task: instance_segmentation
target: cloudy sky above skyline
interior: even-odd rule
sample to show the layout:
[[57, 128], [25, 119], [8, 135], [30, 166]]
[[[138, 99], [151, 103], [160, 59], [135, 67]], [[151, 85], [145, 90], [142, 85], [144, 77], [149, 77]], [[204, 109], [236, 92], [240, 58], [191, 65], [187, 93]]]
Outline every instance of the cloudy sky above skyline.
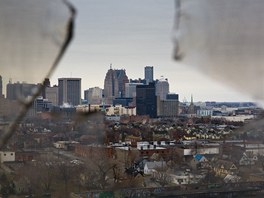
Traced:
[[51, 79], [52, 84], [57, 84], [57, 78], [62, 77], [82, 77], [82, 90], [97, 86], [103, 88], [105, 75], [111, 64], [117, 69], [126, 69], [127, 76], [132, 79], [144, 77], [144, 66], [149, 65], [154, 66], [154, 76], [157, 80], [162, 76], [168, 79], [170, 86], [170, 91], [180, 95], [180, 100], [187, 99], [189, 101], [192, 93], [195, 101], [248, 101], [252, 99], [247, 97], [228, 87], [204, 75], [190, 67], [174, 61], [172, 57], [173, 51], [173, 27], [175, 11], [174, 0], [130, 0], [126, 1], [118, 0], [70, 0], [77, 9], [77, 14], [75, 32], [75, 37], [63, 59], [56, 70]]

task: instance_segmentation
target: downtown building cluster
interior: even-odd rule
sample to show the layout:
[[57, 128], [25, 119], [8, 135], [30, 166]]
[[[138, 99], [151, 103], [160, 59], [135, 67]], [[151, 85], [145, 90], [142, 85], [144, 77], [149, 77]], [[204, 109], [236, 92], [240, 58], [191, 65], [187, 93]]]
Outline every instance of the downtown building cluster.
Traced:
[[[118, 109], [117, 105], [131, 109], [135, 108], [136, 115], [147, 115], [151, 118], [162, 117], [176, 117], [178, 114], [178, 105], [179, 103], [177, 94], [173, 94], [169, 92], [169, 85], [168, 80], [162, 77], [162, 78], [158, 80], [154, 80], [154, 70], [153, 66], [145, 66], [145, 79], [130, 79], [129, 81], [125, 70], [114, 69], [113, 70], [111, 66], [106, 75], [104, 83], [104, 90], [103, 103], [108, 106], [113, 106], [114, 109]], [[113, 115], [115, 111], [114, 110], [108, 114]]]
[[45, 79], [42, 85], [40, 84], [21, 82], [12, 83], [10, 79], [9, 83], [6, 86], [6, 98], [4, 98], [2, 87], [2, 76], [0, 79], [0, 92], [2, 102], [9, 110], [8, 106], [14, 106], [12, 102], [21, 100], [31, 96], [41, 85], [43, 87], [41, 94], [35, 101], [31, 112], [34, 116], [37, 112], [50, 111], [60, 111], [64, 108], [81, 109], [88, 105], [104, 110], [108, 116], [118, 116], [126, 114], [131, 115], [146, 115], [152, 118], [163, 117], [176, 117], [178, 114], [178, 109], [179, 103], [178, 98], [178, 94], [169, 93], [169, 86], [168, 79], [162, 78], [158, 80], [154, 80], [154, 66], [145, 66], [144, 79], [129, 79], [125, 69], [113, 69], [111, 65], [110, 68], [107, 72], [104, 81], [104, 88], [97, 87], [93, 87], [84, 90], [84, 99], [81, 98], [81, 78], [58, 78], [58, 85], [51, 86], [49, 79]]

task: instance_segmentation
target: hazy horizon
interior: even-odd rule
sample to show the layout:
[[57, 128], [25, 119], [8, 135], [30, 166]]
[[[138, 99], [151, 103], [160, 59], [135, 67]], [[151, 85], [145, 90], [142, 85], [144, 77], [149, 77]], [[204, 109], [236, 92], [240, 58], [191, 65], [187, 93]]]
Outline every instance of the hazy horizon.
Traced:
[[[83, 91], [91, 87], [97, 86], [103, 88], [104, 79], [107, 71], [112, 63], [114, 69], [126, 69], [126, 73], [129, 79], [144, 78], [144, 67], [148, 65], [154, 66], [154, 79], [158, 79], [162, 76], [169, 79], [170, 91], [178, 94], [181, 102], [185, 97], [189, 102], [192, 94], [195, 101], [254, 101], [251, 97], [242, 94], [237, 91], [210, 78], [190, 67], [177, 62], [173, 60], [173, 27], [175, 11], [174, 0], [167, 1], [159, 0], [132, 0], [127, 1], [117, 0], [110, 1], [104, 0], [71, 0], [72, 4], [76, 7], [77, 13], [75, 31], [75, 36], [62, 60], [53, 74], [50, 78], [51, 85], [58, 84], [58, 78], [65, 77], [75, 77], [82, 78], [82, 98], [83, 96]], [[11, 76], [3, 76], [4, 87], [11, 77], [13, 82], [26, 80], [17, 78]]]

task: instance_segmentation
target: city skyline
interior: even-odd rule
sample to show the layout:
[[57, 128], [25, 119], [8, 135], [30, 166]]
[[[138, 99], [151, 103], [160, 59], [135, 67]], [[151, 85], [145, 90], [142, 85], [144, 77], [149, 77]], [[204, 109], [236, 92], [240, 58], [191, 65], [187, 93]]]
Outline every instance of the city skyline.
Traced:
[[[66, 54], [51, 79], [53, 83], [61, 76], [68, 77], [81, 77], [83, 81], [82, 87], [86, 89], [90, 87], [103, 87], [105, 74], [112, 62], [113, 69], [126, 69], [127, 76], [132, 79], [139, 78], [144, 78], [144, 67], [150, 65], [155, 68], [154, 79], [158, 79], [162, 76], [167, 77], [170, 85], [170, 91], [180, 94], [180, 101], [185, 98], [189, 99], [193, 93], [195, 101], [215, 100], [216, 101], [253, 101], [250, 97], [244, 96], [234, 89], [232, 89], [196, 71], [192, 68], [177, 62], [173, 60], [173, 26], [175, 13], [173, 0], [164, 2], [160, 0], [154, 1], [125, 1], [116, 0], [109, 2], [104, 0], [100, 1], [86, 1], [74, 0], [72, 2], [77, 9], [77, 15], [76, 32], [75, 37]], [[74, 67], [74, 70], [69, 68]]]
[[[125, 1], [116, 0], [109, 2], [104, 0], [98, 1], [91, 1], [73, 0], [72, 2], [77, 10], [77, 14], [75, 30], [75, 36], [65, 55], [50, 79], [52, 85], [58, 84], [57, 79], [73, 77], [82, 78], [82, 99], [84, 90], [97, 86], [103, 88], [105, 74], [112, 62], [113, 69], [125, 69], [128, 77], [132, 79], [139, 78], [144, 78], [144, 67], [150, 65], [154, 67], [154, 79], [158, 79], [162, 76], [167, 77], [170, 84], [170, 91], [179, 94], [181, 102], [185, 97], [188, 101], [193, 93], [194, 101], [255, 101], [251, 98], [241, 94], [237, 91], [216, 81], [189, 67], [173, 60], [173, 44], [172, 39], [175, 10], [173, 0], [165, 2], [161, 0], [153, 1], [148, 0], [142, 1]], [[26, 81], [29, 83], [38, 83], [30, 80], [18, 79], [11, 75], [3, 77], [3, 81], [4, 89], [10, 78], [14, 81]], [[41, 74], [35, 71], [36, 75]]]
[[[207, 99], [203, 100], [199, 100], [195, 99], [195, 96], [192, 92], [191, 95], [186, 97], [186, 96], [181, 97], [180, 93], [179, 92], [169, 91], [169, 93], [172, 93], [179, 94], [179, 101], [186, 102], [190, 102], [192, 97], [194, 96], [194, 101], [197, 102], [215, 101], [218, 102], [255, 102], [252, 100], [213, 100]], [[102, 89], [103, 90], [104, 86], [100, 87], [99, 86], [83, 87], [83, 85], [81, 82], [81, 99], [85, 99], [85, 91], [91, 88], [95, 88], [97, 87]], [[55, 79], [57, 83], [51, 83], [50, 86], [52, 89], [55, 85], [55, 87], [58, 87], [59, 81], [59, 79], [65, 79], [70, 78], [68, 79], [73, 79], [77, 78], [82, 80], [80, 81], [83, 81], [83, 79], [78, 77], [61, 77], [57, 79]], [[170, 84], [171, 87], [171, 85], [169, 79], [165, 78], [163, 77], [165, 76], [160, 76], [160, 79], [156, 78], [153, 79], [156, 81], [161, 81], [166, 79], [166, 82]], [[32, 84], [34, 83], [23, 81], [18, 81], [16, 82], [11, 82], [11, 84], [17, 84], [17, 83], [21, 84], [25, 83], [28, 84]], [[5, 96], [6, 98], [6, 87], [9, 83], [5, 85], [3, 82], [3, 88], [4, 92], [3, 93]], [[142, 78], [138, 77], [134, 78], [137, 79], [145, 80], [144, 77], [144, 73]], [[123, 69], [113, 68], [113, 70], [125, 70], [127, 69]], [[133, 81], [135, 79], [133, 79], [128, 76], [128, 80], [129, 79]], [[153, 71], [155, 74], [155, 67], [153, 67]], [[106, 71], [104, 75], [108, 74], [107, 73], [107, 71]], [[142, 69], [144, 72], [144, 67]], [[109, 70], [111, 67], [110, 65]], [[38, 84], [37, 82], [36, 85]]]

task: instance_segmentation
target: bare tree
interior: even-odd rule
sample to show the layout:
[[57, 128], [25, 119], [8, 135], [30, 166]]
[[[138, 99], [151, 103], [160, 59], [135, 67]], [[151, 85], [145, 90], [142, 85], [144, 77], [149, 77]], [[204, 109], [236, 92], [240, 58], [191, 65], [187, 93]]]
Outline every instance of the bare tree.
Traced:
[[170, 176], [169, 175], [167, 172], [167, 167], [165, 161], [164, 164], [162, 167], [159, 167], [155, 168], [155, 170], [152, 175], [151, 179], [156, 183], [162, 187], [164, 187], [169, 184], [170, 184], [171, 180]]
[[72, 176], [72, 172], [73, 168], [71, 164], [67, 162], [61, 161], [63, 162], [58, 163], [57, 166], [57, 171], [59, 178], [63, 181], [64, 185], [64, 198], [69, 197], [69, 193], [68, 189], [69, 191], [68, 185], [70, 180]]

